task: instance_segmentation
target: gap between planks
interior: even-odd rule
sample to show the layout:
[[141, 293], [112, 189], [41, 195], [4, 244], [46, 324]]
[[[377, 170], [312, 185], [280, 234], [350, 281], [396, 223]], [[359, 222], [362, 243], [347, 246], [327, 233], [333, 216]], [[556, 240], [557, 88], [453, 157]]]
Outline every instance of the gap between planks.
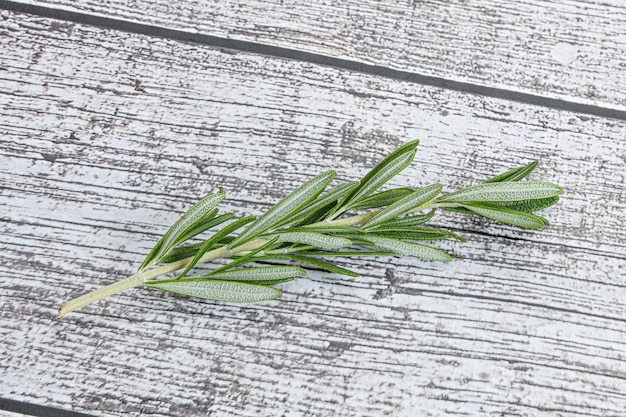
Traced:
[[0, 398], [0, 410], [5, 412], [16, 413], [16, 414], [2, 414], [7, 417], [14, 416], [22, 416], [26, 415], [30, 416], [47, 417], [93, 417], [92, 415], [78, 412], [70, 411], [58, 408], [24, 402], [5, 398]]
[[421, 74], [416, 72], [400, 70], [378, 65], [374, 65], [352, 60], [261, 43], [240, 40], [140, 23], [129, 20], [73, 11], [57, 8], [5, 0], [0, 0], [0, 9], [115, 30], [173, 40], [200, 44], [217, 48], [221, 48], [304, 62], [362, 73], [469, 94], [494, 98], [570, 112], [620, 120], [626, 120], [626, 109], [621, 106], [612, 107], [602, 106], [571, 100], [560, 99], [518, 91], [511, 89], [505, 89]]

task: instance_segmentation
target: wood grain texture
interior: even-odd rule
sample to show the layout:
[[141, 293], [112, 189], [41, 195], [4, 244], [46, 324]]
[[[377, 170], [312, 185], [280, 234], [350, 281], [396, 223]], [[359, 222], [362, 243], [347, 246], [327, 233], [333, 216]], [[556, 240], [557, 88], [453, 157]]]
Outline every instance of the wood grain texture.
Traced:
[[626, 109], [626, 78], [621, 75], [626, 69], [626, 9], [622, 0], [597, 2], [593, 0], [531, 0], [520, 2], [501, 0], [447, 1], [339, 1], [329, 0], [305, 2], [295, 0], [229, 1], [186, 0], [173, 2], [165, 0], [138, 0], [130, 2], [123, 0], [24, 0], [23, 3], [43, 5], [201, 33], [286, 47], [454, 80], [508, 89], [590, 104], [603, 105], [622, 110]]
[[[0, 396], [100, 415], [201, 416], [417, 416], [621, 416], [626, 408], [626, 226], [625, 147], [626, 123], [531, 107], [295, 62], [226, 51], [2, 12], [0, 23], [0, 180], [2, 219], [0, 249]], [[553, 223], [544, 232], [523, 231], [459, 215], [438, 216], [433, 222], [468, 237], [468, 244], [442, 243], [457, 259], [451, 264], [423, 263], [406, 257], [344, 262], [362, 273], [362, 279], [342, 278], [319, 272], [282, 286], [286, 294], [278, 301], [245, 306], [195, 301], [146, 289], [130, 290], [57, 321], [53, 319], [60, 302], [131, 274], [157, 239], [188, 205], [207, 192], [224, 185], [229, 196], [222, 207], [240, 214], [258, 213], [309, 176], [335, 167], [341, 180], [355, 180], [390, 150], [413, 137], [422, 139], [416, 163], [393, 182], [395, 186], [442, 182], [448, 192], [536, 158], [543, 162], [533, 178], [554, 180], [567, 190], [561, 203], [544, 213]]]

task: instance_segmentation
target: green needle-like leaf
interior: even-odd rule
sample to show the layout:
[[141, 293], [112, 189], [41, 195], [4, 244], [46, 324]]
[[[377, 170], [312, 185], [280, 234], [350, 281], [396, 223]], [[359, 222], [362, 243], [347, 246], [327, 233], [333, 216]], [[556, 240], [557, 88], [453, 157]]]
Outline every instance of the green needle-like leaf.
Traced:
[[[138, 273], [142, 271], [149, 266], [155, 263], [156, 256], [160, 253], [162, 247], [165, 240], [165, 235], [159, 239], [157, 243], [149, 253], [142, 263], [138, 269]], [[161, 256], [162, 259], [165, 256]]]
[[305, 252], [307, 256], [313, 256], [336, 257], [372, 257], [391, 256], [395, 256], [395, 253], [387, 251], [315, 251], [311, 250]]
[[552, 197], [543, 199], [531, 200], [515, 202], [511, 202], [493, 203], [497, 205], [506, 207], [510, 209], [523, 212], [530, 213], [542, 210], [547, 208], [555, 204], [559, 201], [559, 196]]
[[225, 197], [225, 193], [222, 188], [218, 193], [207, 195], [185, 212], [181, 218], [172, 225], [170, 229], [166, 232], [162, 250], [164, 253], [182, 236], [190, 230], [197, 224], [198, 220], [202, 219], [205, 215], [216, 207]]
[[513, 169], [504, 173], [484, 181], [484, 183], [511, 182], [520, 181], [534, 171], [538, 164], [538, 161], [534, 161], [526, 165]]
[[400, 240], [380, 237], [368, 237], [367, 240], [371, 241], [375, 246], [386, 251], [389, 251], [402, 256], [414, 256], [422, 260], [427, 261], [449, 262], [452, 261], [452, 257], [445, 252], [439, 249], [425, 245], [405, 242]]
[[336, 265], [329, 262], [318, 259], [300, 255], [287, 255], [284, 257], [297, 262], [304, 263], [318, 267], [329, 272], [335, 273], [348, 276], [355, 277], [361, 276], [358, 273]]
[[[197, 223], [195, 227], [180, 237], [177, 241], [177, 245], [190, 239], [206, 231], [227, 221], [231, 219], [236, 216], [232, 213], [228, 213], [209, 219], [201, 218]], [[214, 209], [216, 213], [218, 209]]]
[[465, 243], [467, 241], [460, 236], [452, 232], [443, 229], [425, 228], [414, 227], [412, 228], [389, 230], [385, 230], [373, 229], [368, 235], [404, 240], [439, 240], [449, 238], [453, 238]]
[[442, 189], [442, 184], [434, 184], [420, 189], [397, 201], [379, 212], [361, 226], [366, 229], [396, 218], [401, 215], [414, 210], [418, 210], [422, 206], [432, 200], [440, 194]]
[[429, 213], [418, 215], [409, 216], [384, 222], [370, 228], [369, 230], [390, 230], [408, 228], [421, 225], [425, 223], [430, 220], [434, 216], [435, 210], [431, 210]]
[[[218, 209], [215, 208], [197, 221], [195, 226], [183, 235], [178, 238], [175, 244], [177, 245], [190, 239], [207, 230], [233, 218], [235, 214], [229, 213], [215, 217]], [[158, 258], [158, 263], [169, 263], [189, 257], [193, 256], [202, 245], [202, 243], [181, 247], [173, 247]], [[165, 237], [163, 236], [140, 267], [139, 272], [147, 266], [149, 262], [153, 260], [160, 249]]]
[[415, 150], [412, 150], [400, 155], [385, 165], [381, 167], [379, 171], [367, 182], [362, 181], [360, 187], [356, 189], [353, 196], [346, 202], [342, 204], [344, 210], [351, 209], [354, 204], [360, 203], [361, 199], [368, 197], [372, 193], [379, 189], [383, 185], [396, 175], [407, 167], [413, 161], [415, 154]]
[[279, 241], [286, 242], [296, 243], [318, 247], [324, 249], [337, 249], [351, 246], [353, 241], [342, 237], [331, 236], [319, 233], [307, 232], [285, 232], [278, 235]]
[[360, 186], [347, 195], [333, 211], [334, 217], [351, 208], [352, 205], [360, 202], [360, 200], [366, 198], [394, 176], [408, 166], [413, 159], [419, 142], [417, 139], [402, 145], [382, 160], [371, 170], [366, 174], [360, 182]]
[[257, 285], [245, 283], [200, 279], [181, 279], [179, 280], [164, 280], [144, 283], [149, 287], [182, 295], [211, 300], [217, 301], [241, 303], [247, 303], [265, 301], [276, 299], [281, 297], [282, 291], [271, 286]]
[[463, 207], [478, 215], [503, 223], [527, 229], [541, 229], [545, 227], [546, 221], [541, 217], [528, 213], [513, 210], [508, 208], [486, 203], [468, 203], [463, 205]]
[[537, 181], [527, 181], [523, 182], [506, 182], [482, 184], [472, 186], [460, 191], [446, 195], [438, 200], [440, 202], [506, 202], [530, 200], [550, 198], [558, 195], [562, 193], [562, 188], [549, 182]]
[[350, 208], [353, 210], [363, 210], [388, 206], [405, 197], [413, 193], [415, 191], [410, 188], [397, 188], [370, 195], [370, 196], [359, 201]]
[[199, 242], [191, 245], [180, 246], [173, 248], [165, 255], [160, 259], [160, 263], [166, 264], [178, 261], [184, 259], [188, 258], [193, 257], [202, 246], [204, 242]]
[[388, 165], [399, 156], [408, 153], [414, 152], [419, 144], [419, 140], [414, 140], [404, 144], [395, 150], [383, 159], [363, 177], [360, 184], [365, 184], [371, 181], [374, 177], [378, 176], [383, 168]]
[[335, 176], [335, 171], [327, 171], [309, 180], [299, 187], [286, 197], [281, 200], [253, 223], [228, 246], [233, 248], [246, 242], [252, 239], [266, 231], [286, 218], [297, 212], [300, 208], [304, 206], [319, 195]]
[[357, 229], [359, 228], [344, 226], [338, 226], [326, 225], [322, 223], [311, 225], [307, 225], [300, 227], [289, 228], [289, 232], [304, 232], [308, 233], [312, 232], [325, 234], [336, 235], [340, 236], [345, 234], [366, 233]]
[[360, 185], [359, 181], [343, 184], [309, 202], [305, 207], [301, 208], [295, 216], [289, 217], [276, 225], [280, 227], [286, 224], [298, 224], [303, 221], [308, 219], [323, 209], [336, 202]]
[[179, 279], [186, 275], [199, 261], [208, 251], [212, 249], [225, 237], [249, 223], [255, 220], [257, 216], [248, 216], [241, 219], [237, 220], [226, 226], [204, 242], [185, 269], [177, 278]]
[[266, 282], [281, 280], [290, 280], [297, 277], [302, 277], [308, 275], [303, 268], [295, 266], [270, 266], [266, 267], [261, 267], [234, 269], [213, 273], [213, 272], [200, 277], [215, 280], [222, 280], [254, 283], [266, 285]]
[[151, 264], [158, 262], [161, 257], [165, 255], [168, 251], [181, 242], [180, 237], [185, 235], [196, 226], [198, 221], [213, 210], [225, 197], [225, 191], [220, 188], [219, 193], [209, 194], [203, 198], [187, 210], [180, 219], [171, 226], [161, 240], [157, 243], [158, 251], [153, 249], [141, 266], [140, 270]]
[[[222, 194], [209, 194], [189, 209], [168, 231], [158, 242], [140, 266], [138, 271], [141, 271], [148, 266], [161, 261], [173, 247], [189, 239], [219, 223], [219, 222], [214, 223], [217, 212], [217, 208], [210, 208], [213, 203], [216, 205], [220, 202], [214, 203], [215, 199], [224, 198], [223, 189], [219, 189]], [[171, 241], [172, 233], [177, 233], [173, 229], [186, 215], [188, 220], [193, 220], [192, 224], [186, 231], [182, 232]], [[203, 213], [202, 210], [209, 210]], [[168, 248], [163, 245], [168, 245]]]

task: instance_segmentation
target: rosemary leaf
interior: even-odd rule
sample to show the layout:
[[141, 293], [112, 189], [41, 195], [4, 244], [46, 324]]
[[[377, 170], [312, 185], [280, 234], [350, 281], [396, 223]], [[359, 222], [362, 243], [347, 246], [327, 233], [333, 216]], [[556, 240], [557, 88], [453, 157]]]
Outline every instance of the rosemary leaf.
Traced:
[[196, 203], [185, 212], [182, 217], [173, 224], [144, 261], [139, 269], [142, 270], [151, 263], [157, 263], [161, 257], [165, 255], [171, 249], [178, 244], [182, 243], [181, 236], [187, 235], [207, 213], [210, 213], [225, 197], [225, 192], [221, 187], [219, 193], [209, 194]]
[[323, 223], [317, 223], [319, 224], [307, 225], [300, 227], [289, 228], [289, 232], [311, 232], [341, 236], [347, 234], [353, 234], [364, 233], [366, 232], [354, 227], [342, 226], [337, 226], [327, 225]]
[[194, 256], [203, 244], [205, 242], [199, 242], [194, 244], [176, 247], [172, 249], [165, 255], [161, 257], [160, 262], [164, 264], [172, 263], [181, 260], [192, 257]]
[[483, 182], [484, 183], [511, 182], [520, 181], [526, 177], [535, 170], [538, 164], [538, 161], [534, 161], [526, 165], [513, 169], [504, 173], [489, 179]]
[[494, 203], [494, 204], [505, 207], [514, 210], [528, 213], [532, 213], [538, 211], [543, 210], [555, 204], [559, 201], [559, 196], [555, 196], [548, 198], [533, 200], [510, 202], [504, 202]]
[[313, 200], [299, 210], [297, 214], [282, 221], [277, 224], [278, 228], [287, 224], [298, 224], [303, 221], [306, 220], [317, 213], [321, 210], [336, 202], [359, 186], [360, 182], [357, 181], [346, 183], [341, 185]]
[[240, 303], [247, 303], [265, 301], [276, 299], [281, 297], [282, 291], [271, 286], [257, 285], [246, 283], [212, 280], [184, 279], [178, 280], [165, 280], [150, 282], [144, 284], [150, 287], [161, 290], [187, 296], [217, 301]]
[[203, 256], [225, 237], [249, 223], [255, 220], [257, 216], [248, 216], [235, 221], [226, 226], [204, 242], [198, 250], [191, 261], [184, 270], [177, 278], [179, 279], [186, 275], [199, 261]]
[[301, 244], [314, 246], [323, 249], [337, 249], [351, 246], [353, 241], [342, 237], [331, 236], [319, 233], [307, 232], [285, 232], [278, 235], [279, 240], [283, 242], [299, 243]]
[[309, 180], [296, 189], [286, 197], [281, 200], [253, 223], [241, 234], [235, 240], [229, 244], [229, 248], [233, 248], [250, 240], [266, 231], [276, 224], [289, 217], [300, 208], [318, 196], [336, 175], [335, 171], [327, 171]]
[[513, 210], [508, 208], [486, 203], [465, 203], [463, 207], [478, 215], [507, 224], [527, 229], [543, 229], [546, 224], [546, 220], [541, 217], [528, 213]]
[[[161, 253], [161, 249], [165, 240], [166, 236], [164, 234], [157, 243], [149, 253], [142, 263], [138, 268], [138, 272], [141, 272], [152, 264], [156, 263], [158, 259], [156, 259], [157, 255]], [[165, 257], [167, 253], [160, 256], [161, 259]]]
[[405, 242], [400, 240], [380, 237], [368, 237], [367, 239], [380, 249], [392, 252], [398, 255], [405, 256], [414, 256], [422, 260], [427, 261], [448, 262], [452, 261], [452, 257], [442, 250], [429, 246], [420, 244]]
[[[236, 216], [232, 213], [228, 213], [209, 219], [204, 217], [199, 220], [194, 228], [190, 230], [178, 239], [176, 244], [178, 245], [210, 229], [234, 218]], [[213, 210], [217, 213], [217, 209]]]
[[432, 219], [435, 213], [434, 209], [429, 212], [429, 213], [418, 215], [409, 216], [393, 220], [389, 220], [383, 223], [378, 224], [369, 228], [371, 230], [388, 230], [397, 229], [408, 228], [421, 225]]
[[415, 228], [393, 229], [376, 229], [369, 232], [368, 236], [386, 237], [395, 239], [406, 240], [439, 240], [449, 238], [453, 238], [462, 242], [466, 242], [466, 240], [460, 236], [447, 230], [442, 229], [413, 227]]
[[399, 156], [391, 160], [386, 164], [380, 167], [368, 182], [364, 179], [349, 200], [341, 204], [344, 208], [343, 211], [353, 208], [353, 205], [360, 203], [362, 198], [363, 199], [369, 196], [396, 175], [407, 167], [413, 161], [415, 154], [415, 150], [412, 150], [399, 155]]
[[[339, 203], [331, 213], [331, 217], [336, 217], [350, 208], [350, 205], [359, 203], [359, 199], [366, 198], [403, 169], [413, 160], [419, 141], [415, 140], [407, 143], [401, 146], [384, 158], [361, 179], [360, 185], [351, 192]], [[390, 164], [396, 167], [389, 170]], [[405, 161], [406, 165], [402, 166]], [[400, 163], [398, 167], [398, 160]]]
[[279, 280], [292, 279], [296, 277], [302, 277], [308, 275], [303, 268], [295, 266], [269, 266], [265, 267], [261, 267], [234, 269], [218, 272], [212, 272], [197, 278], [205, 278], [215, 280], [222, 280], [242, 282], [248, 282], [266, 285], [265, 282]]
[[374, 257], [391, 256], [395, 256], [395, 253], [387, 251], [317, 251], [311, 250], [305, 252], [307, 256], [314, 256], [337, 257]]
[[320, 268], [329, 272], [335, 273], [348, 276], [355, 277], [361, 276], [355, 272], [323, 260], [312, 258], [307, 256], [297, 255], [287, 255], [286, 258], [297, 262], [309, 264]]
[[481, 184], [469, 187], [463, 190], [449, 194], [438, 199], [439, 202], [507, 202], [531, 200], [550, 198], [558, 195], [562, 193], [562, 188], [554, 184], [543, 181], [527, 181], [523, 182], [505, 182]]
[[361, 226], [366, 229], [396, 218], [410, 211], [418, 210], [423, 205], [429, 202], [442, 192], [442, 184], [434, 184], [418, 190], [397, 201], [374, 215], [371, 219]]
[[415, 191], [410, 188], [397, 188], [370, 195], [370, 196], [360, 200], [359, 202], [352, 205], [351, 210], [363, 210], [388, 206], [413, 193]]
[[[414, 153], [414, 152], [419, 144], [419, 140], [413, 140], [401, 146], [384, 158], [361, 179], [361, 184], [365, 184], [368, 183], [377, 176], [380, 176], [380, 172], [388, 165], [394, 160], [398, 157], [407, 153]], [[353, 193], [357, 193], [356, 189]]]

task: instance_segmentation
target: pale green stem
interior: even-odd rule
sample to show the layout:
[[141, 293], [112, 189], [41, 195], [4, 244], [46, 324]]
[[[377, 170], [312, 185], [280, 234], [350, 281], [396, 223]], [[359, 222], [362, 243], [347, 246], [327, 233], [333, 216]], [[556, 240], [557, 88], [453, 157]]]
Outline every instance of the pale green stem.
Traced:
[[[193, 257], [191, 257], [174, 262], [149, 270], [144, 270], [124, 279], [94, 291], [71, 300], [64, 304], [59, 309], [57, 318], [61, 318], [72, 311], [85, 306], [101, 299], [140, 285], [146, 282], [154, 279], [162, 275], [173, 272], [186, 267], [192, 261]], [[245, 251], [249, 251], [261, 246], [267, 242], [265, 239], [256, 239], [240, 246], [232, 250], [228, 250], [226, 246], [207, 252], [197, 263], [204, 263], [226, 257]]]

